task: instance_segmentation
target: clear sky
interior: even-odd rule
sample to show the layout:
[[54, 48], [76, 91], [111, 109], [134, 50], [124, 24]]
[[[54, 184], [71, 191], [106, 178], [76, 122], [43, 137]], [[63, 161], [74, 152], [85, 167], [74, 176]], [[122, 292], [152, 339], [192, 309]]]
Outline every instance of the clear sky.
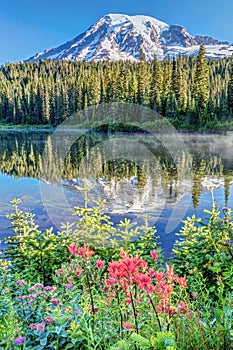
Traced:
[[233, 10], [233, 0], [85, 0], [83, 1], [77, 0], [0, 0], [0, 63], [17, 61], [25, 59], [34, 54], [45, 49], [57, 46], [73, 38], [91, 26], [94, 22], [108, 13], [141, 14], [152, 16], [170, 24], [177, 24], [184, 25], [190, 34], [195, 35], [209, 35], [221, 40], [226, 40], [233, 44], [233, 28], [232, 24]]

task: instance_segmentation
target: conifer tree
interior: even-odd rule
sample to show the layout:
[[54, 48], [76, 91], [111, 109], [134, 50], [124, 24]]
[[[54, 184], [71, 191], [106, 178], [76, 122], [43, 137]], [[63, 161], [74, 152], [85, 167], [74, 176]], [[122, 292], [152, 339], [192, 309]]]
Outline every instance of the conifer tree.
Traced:
[[200, 47], [199, 53], [197, 57], [196, 67], [195, 72], [194, 81], [193, 92], [193, 96], [195, 100], [196, 112], [196, 117], [195, 124], [199, 124], [201, 117], [204, 113], [206, 110], [208, 100], [209, 96], [209, 71], [206, 58], [205, 48], [203, 44]]
[[229, 80], [227, 92], [227, 102], [228, 110], [230, 115], [233, 115], [233, 57], [232, 55], [231, 62], [230, 75]]
[[170, 91], [168, 95], [166, 103], [166, 107], [165, 116], [169, 118], [174, 118], [178, 117], [178, 109], [176, 97], [174, 92], [172, 91]]
[[151, 109], [156, 110], [154, 111], [160, 112], [161, 110], [161, 102], [162, 82], [162, 73], [160, 65], [160, 64], [155, 56], [152, 65], [151, 81], [150, 94], [150, 105]]

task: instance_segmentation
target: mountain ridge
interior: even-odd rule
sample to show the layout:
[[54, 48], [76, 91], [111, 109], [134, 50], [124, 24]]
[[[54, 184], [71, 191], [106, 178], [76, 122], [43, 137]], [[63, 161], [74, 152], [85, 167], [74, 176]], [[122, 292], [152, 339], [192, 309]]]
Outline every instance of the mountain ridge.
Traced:
[[179, 54], [192, 56], [198, 53], [200, 44], [204, 42], [207, 57], [218, 58], [233, 55], [233, 46], [226, 41], [220, 41], [210, 36], [192, 35], [188, 32], [184, 26], [173, 24], [170, 25], [153, 17], [141, 15], [135, 15], [131, 16], [123, 14], [108, 14], [98, 20], [84, 32], [80, 34], [76, 37], [57, 47], [40, 52], [26, 60], [33, 62], [43, 59], [61, 59], [78, 61], [124, 60], [139, 61], [141, 48], [147, 61], [151, 61], [155, 56], [161, 60], [171, 57], [177, 57]]

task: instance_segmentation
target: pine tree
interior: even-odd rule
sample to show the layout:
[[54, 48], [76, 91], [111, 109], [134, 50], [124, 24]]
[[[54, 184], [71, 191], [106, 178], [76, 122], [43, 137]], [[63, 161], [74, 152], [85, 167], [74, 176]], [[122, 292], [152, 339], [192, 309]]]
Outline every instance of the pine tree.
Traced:
[[227, 93], [227, 102], [228, 110], [230, 115], [233, 115], [233, 57], [232, 55], [231, 63], [230, 74], [228, 86]]
[[145, 56], [143, 52], [142, 48], [140, 48], [140, 60], [138, 66], [138, 95], [137, 102], [140, 104], [145, 104], [146, 100], [145, 92], [146, 78], [146, 67]]
[[154, 111], [160, 112], [161, 110], [161, 102], [162, 82], [162, 74], [160, 64], [157, 59], [156, 56], [153, 61], [152, 66], [150, 94], [150, 105], [151, 109], [156, 110]]
[[194, 80], [193, 92], [193, 96], [195, 100], [196, 113], [196, 117], [195, 124], [198, 125], [202, 116], [206, 110], [208, 98], [209, 98], [209, 71], [205, 54], [205, 48], [203, 44], [200, 47], [199, 53], [197, 57], [197, 61], [196, 66]]
[[166, 107], [165, 116], [169, 118], [177, 118], [178, 116], [178, 109], [176, 97], [174, 92], [172, 91], [170, 91], [167, 98]]

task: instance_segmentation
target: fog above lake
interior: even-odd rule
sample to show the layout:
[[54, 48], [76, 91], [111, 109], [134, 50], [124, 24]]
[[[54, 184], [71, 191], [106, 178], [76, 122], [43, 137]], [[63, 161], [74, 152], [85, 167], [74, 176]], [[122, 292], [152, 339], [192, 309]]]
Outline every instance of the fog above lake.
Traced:
[[57, 133], [37, 131], [0, 131], [0, 178], [2, 195], [1, 200], [1, 218], [2, 236], [7, 235], [7, 221], [4, 216], [12, 211], [10, 201], [16, 197], [22, 198], [22, 208], [33, 212], [39, 225], [45, 228], [51, 226], [58, 230], [62, 222], [73, 221], [72, 209], [74, 205], [83, 205], [83, 194], [76, 186], [81, 187], [85, 184], [92, 187], [89, 194], [90, 206], [98, 198], [106, 200], [105, 209], [111, 216], [113, 221], [117, 221], [125, 216], [136, 222], [142, 221], [143, 214], [148, 214], [150, 223], [156, 227], [163, 243], [167, 243], [169, 250], [175, 238], [174, 233], [179, 230], [181, 221], [188, 215], [196, 214], [202, 217], [204, 207], [211, 208], [211, 190], [213, 190], [217, 205], [232, 205], [231, 186], [233, 179], [233, 134], [226, 135], [193, 135], [183, 134], [167, 135], [163, 134], [87, 133], [74, 135], [75, 131], [63, 131]]

